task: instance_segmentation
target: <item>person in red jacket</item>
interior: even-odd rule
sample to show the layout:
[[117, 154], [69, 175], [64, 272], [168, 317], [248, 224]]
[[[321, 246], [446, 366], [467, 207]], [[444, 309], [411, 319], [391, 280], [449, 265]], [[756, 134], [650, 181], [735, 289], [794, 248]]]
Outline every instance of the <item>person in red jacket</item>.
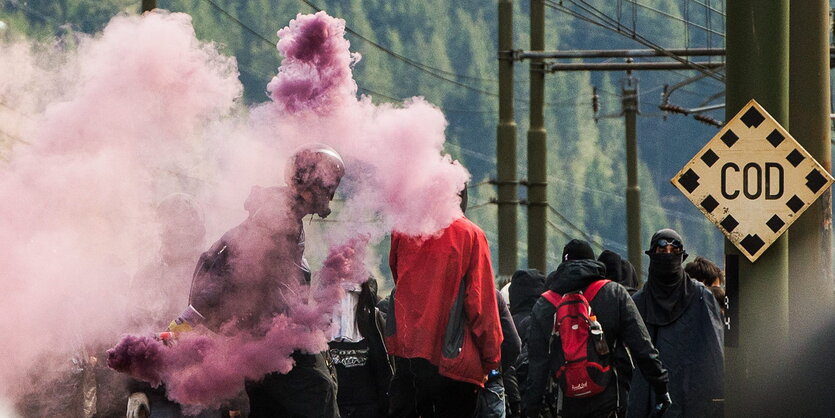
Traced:
[[471, 417], [477, 406], [478, 392], [490, 373], [499, 370], [502, 335], [495, 292], [494, 278], [488, 243], [482, 230], [463, 215], [466, 204], [466, 186], [462, 193], [462, 216], [434, 236], [407, 236], [396, 231], [392, 233], [389, 263], [396, 286], [386, 326], [387, 352], [395, 357], [396, 372], [391, 386], [391, 417]]

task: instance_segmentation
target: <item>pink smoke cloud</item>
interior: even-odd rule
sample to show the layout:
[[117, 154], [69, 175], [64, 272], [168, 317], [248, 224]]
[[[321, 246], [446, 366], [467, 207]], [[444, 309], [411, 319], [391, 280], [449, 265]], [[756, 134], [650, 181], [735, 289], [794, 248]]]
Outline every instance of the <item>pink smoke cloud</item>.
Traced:
[[[0, 168], [0, 193], [7, 197], [0, 202], [0, 231], [10, 253], [0, 261], [0, 283], [7, 291], [0, 293], [0, 303], [8, 313], [0, 317], [0, 332], [18, 337], [0, 342], [0, 355], [8, 365], [0, 369], [0, 393], [13, 397], [27, 389], [25, 375], [30, 366], [49, 356], [68, 360], [85, 352], [90, 355], [112, 344], [135, 320], [129, 285], [133, 274], [158, 245], [153, 209], [175, 179], [165, 174], [168, 170], [185, 168], [187, 156], [196, 149], [204, 125], [229, 113], [243, 89], [238, 81], [234, 59], [220, 55], [214, 46], [197, 40], [188, 15], [156, 13], [143, 16], [121, 16], [114, 18], [102, 34], [83, 39], [76, 50], [58, 50], [26, 42], [0, 45], [0, 51], [12, 50], [23, 59], [2, 64], [17, 69], [0, 75], [15, 108], [21, 140], [11, 152], [11, 160]], [[20, 73], [37, 75], [41, 79], [10, 80]], [[29, 100], [16, 89], [33, 87], [34, 96]], [[179, 304], [186, 295], [159, 295], [159, 299], [176, 298]], [[44, 48], [49, 52], [46, 56], [35, 55]]]
[[[112, 351], [112, 367], [153, 383], [164, 382], [170, 397], [186, 405], [209, 406], [237, 394], [246, 378], [255, 380], [272, 371], [287, 372], [292, 368], [292, 351], [318, 352], [326, 348], [330, 318], [339, 302], [343, 284], [364, 282], [375, 256], [367, 251], [392, 230], [414, 235], [432, 235], [461, 215], [457, 193], [470, 176], [464, 168], [443, 154], [446, 122], [441, 110], [419, 97], [397, 105], [374, 105], [369, 97], [356, 98], [357, 87], [351, 69], [360, 59], [344, 36], [345, 22], [323, 13], [300, 15], [279, 32], [278, 48], [284, 57], [276, 77], [267, 86], [272, 102], [241, 110], [235, 60], [221, 55], [213, 45], [197, 41], [187, 15], [161, 12], [141, 16], [117, 16], [99, 36], [83, 40], [78, 50], [66, 52], [63, 59], [73, 65], [53, 71], [42, 67], [46, 84], [59, 86], [56, 98], [29, 107], [32, 121], [21, 130], [30, 147], [18, 147], [0, 179], [0, 193], [17, 198], [0, 203], [0, 228], [15, 245], [0, 262], [0, 284], [13, 291], [0, 295], [0, 304], [17, 315], [0, 319], [0, 330], [19, 339], [0, 342], [0, 358], [11, 358], [12, 367], [0, 371], [0, 391], [14, 397], [25, 370], [54, 347], [67, 347], [54, 355], [68, 356], [80, 346], [113, 346], [137, 319], [128, 292], [130, 278], [157, 245], [151, 208], [167, 193], [185, 191], [195, 194], [205, 206], [208, 235], [213, 238], [245, 217], [243, 200], [253, 185], [272, 186], [283, 183], [283, 165], [290, 152], [301, 144], [319, 142], [331, 145], [344, 156], [347, 173], [339, 193], [346, 201], [332, 216], [342, 221], [326, 225], [321, 236], [308, 235], [309, 240], [325, 242], [326, 251], [308, 245], [308, 258], [324, 260], [314, 285], [289, 288], [299, 296], [286, 312], [273, 318], [261, 337], [226, 329], [221, 335], [200, 332], [183, 336], [169, 347], [146, 334], [125, 335]], [[186, 295], [158, 295], [186, 307]]]
[[307, 353], [316, 353], [326, 350], [328, 339], [326, 332], [330, 327], [330, 320], [342, 295], [342, 287], [346, 284], [360, 284], [368, 279], [368, 270], [364, 265], [369, 236], [358, 236], [344, 244], [332, 247], [315, 284], [309, 288], [305, 285], [294, 287], [293, 292], [310, 297], [290, 298], [287, 312], [272, 319], [264, 337], [256, 337], [227, 328], [223, 330], [232, 334], [228, 336], [215, 334], [206, 331], [183, 335], [169, 346], [158, 340], [148, 337], [125, 336], [115, 347], [108, 351], [108, 366], [155, 385], [165, 382], [168, 396], [184, 404], [207, 406], [217, 406], [225, 399], [232, 398], [240, 392], [245, 379], [257, 380], [270, 371], [289, 372], [293, 364], [290, 354], [297, 349]]

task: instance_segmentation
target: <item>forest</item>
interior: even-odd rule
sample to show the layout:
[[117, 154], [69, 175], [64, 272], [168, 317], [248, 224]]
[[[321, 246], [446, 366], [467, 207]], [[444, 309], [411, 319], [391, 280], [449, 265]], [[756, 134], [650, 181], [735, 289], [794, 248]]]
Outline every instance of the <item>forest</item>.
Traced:
[[[243, 101], [248, 105], [265, 101], [265, 86], [274, 75], [281, 59], [276, 49], [277, 32], [299, 13], [311, 13], [321, 9], [346, 21], [352, 48], [363, 56], [353, 71], [360, 93], [371, 97], [375, 103], [400, 101], [420, 95], [443, 111], [448, 121], [446, 151], [471, 170], [469, 217], [486, 231], [496, 261], [496, 206], [489, 203], [496, 193], [489, 180], [496, 175], [495, 137], [498, 116], [497, 73], [497, 2], [429, 0], [411, 1], [358, 0], [160, 0], [157, 7], [191, 15], [198, 38], [218, 43], [224, 53], [236, 58], [244, 91]], [[621, 83], [625, 72], [577, 72], [550, 73], [546, 80], [545, 116], [548, 139], [549, 269], [556, 268], [563, 245], [571, 238], [590, 238], [598, 253], [604, 247], [626, 256], [624, 119], [621, 115]], [[722, 234], [669, 182], [673, 176], [719, 129], [686, 116], [659, 111], [663, 89], [699, 75], [695, 70], [635, 72], [640, 82], [638, 128], [643, 247], [655, 230], [668, 226], [682, 232], [688, 252], [722, 262]], [[724, 46], [724, 0], [643, 0], [575, 2], [546, 1], [546, 45], [549, 50], [647, 48], [636, 37], [665, 48], [720, 48]], [[44, 41], [77, 33], [97, 34], [114, 15], [139, 13], [139, 0], [4, 0], [0, 5], [1, 37], [9, 38], [23, 36]], [[519, 177], [526, 176], [526, 135], [528, 123], [528, 64], [520, 61], [515, 67], [515, 94]], [[691, 107], [722, 102], [723, 81], [706, 76], [683, 85], [669, 97], [676, 105]], [[515, 1], [514, 6], [514, 49], [529, 48], [529, 1]], [[519, 268], [526, 267], [526, 209], [519, 209]], [[581, 16], [596, 16], [610, 23], [607, 29]], [[708, 114], [721, 122], [725, 118], [722, 108]], [[593, 109], [593, 90], [598, 91], [598, 113]], [[596, 7], [581, 9], [576, 6], [590, 3]], [[526, 197], [524, 187], [519, 187], [520, 198]]]

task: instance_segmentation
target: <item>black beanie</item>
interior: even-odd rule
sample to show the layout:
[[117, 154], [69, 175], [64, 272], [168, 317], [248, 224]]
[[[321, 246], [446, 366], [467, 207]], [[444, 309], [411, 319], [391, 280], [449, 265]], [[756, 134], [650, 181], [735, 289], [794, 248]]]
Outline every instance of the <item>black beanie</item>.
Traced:
[[590, 244], [586, 241], [577, 239], [573, 239], [567, 243], [564, 248], [562, 257], [563, 261], [574, 260], [580, 260], [587, 259], [594, 260], [595, 256]]

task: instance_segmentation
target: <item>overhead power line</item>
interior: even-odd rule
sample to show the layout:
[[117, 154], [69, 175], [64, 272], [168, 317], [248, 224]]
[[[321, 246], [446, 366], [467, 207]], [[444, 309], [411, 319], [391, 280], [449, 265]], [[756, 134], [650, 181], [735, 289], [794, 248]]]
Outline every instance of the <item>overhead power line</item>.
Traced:
[[601, 243], [600, 243], [582, 229], [577, 226], [573, 223], [565, 216], [558, 211], [554, 206], [548, 203], [548, 208], [564, 223], [579, 233], [584, 239], [593, 244], [597, 246], [601, 249], [603, 249], [606, 247]]
[[668, 18], [684, 23], [687, 25], [695, 27], [709, 33], [725, 37], [725, 34], [720, 32], [715, 31], [710, 28], [703, 26], [689, 20], [683, 18], [655, 8], [644, 4], [639, 3], [635, 0], [625, 0], [629, 3]]
[[253, 35], [269, 44], [274, 47], [276, 42], [269, 39], [247, 25], [242, 22], [230, 13], [228, 12], [211, 0], [203, 0], [220, 12], [228, 17], [228, 18]]
[[[455, 80], [450, 80], [442, 77], [438, 73], [458, 78], [489, 82], [497, 82], [497, 80], [493, 79], [463, 75], [428, 65], [410, 58], [401, 54], [391, 50], [382, 45], [355, 31], [346, 25], [345, 29], [349, 33], [372, 45], [376, 48], [396, 58], [429, 74], [450, 82], [460, 83]], [[324, 10], [307, 0], [300, 0], [300, 1], [318, 12]], [[461, 83], [460, 86], [472, 89], [477, 88]], [[495, 94], [483, 91], [481, 91], [486, 93]]]
[[566, 0], [588, 14], [592, 16], [592, 18], [563, 5], [562, 2], [556, 3], [552, 0], [546, 0], [544, 4], [546, 6], [626, 37], [661, 53], [694, 69], [704, 73], [719, 81], [724, 82], [724, 76], [715, 71], [676, 55], [668, 51], [664, 48], [639, 34], [635, 28], [636, 22], [636, 16], [633, 10], [633, 28], [631, 31], [624, 28], [620, 21], [616, 20], [585, 1], [581, 0]]

